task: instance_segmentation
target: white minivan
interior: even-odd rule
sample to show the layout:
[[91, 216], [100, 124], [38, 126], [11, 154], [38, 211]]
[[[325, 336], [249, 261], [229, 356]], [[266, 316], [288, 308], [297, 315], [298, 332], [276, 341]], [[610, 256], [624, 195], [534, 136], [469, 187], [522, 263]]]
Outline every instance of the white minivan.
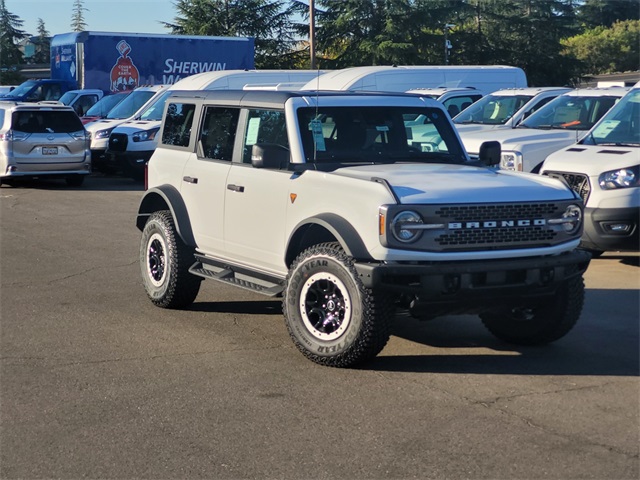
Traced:
[[541, 169], [541, 174], [563, 179], [585, 202], [584, 230], [581, 243], [583, 247], [593, 252], [596, 256], [605, 251], [640, 251], [639, 225], [640, 221], [640, 82], [596, 124], [582, 140], [548, 156]]
[[286, 84], [288, 89], [297, 89], [310, 79], [321, 75], [325, 71], [309, 70], [228, 70], [224, 71], [205, 72], [187, 77], [174, 84], [143, 112], [121, 124], [110, 133], [107, 151], [107, 162], [112, 170], [118, 170], [138, 181], [144, 176], [144, 167], [156, 148], [158, 139], [156, 137], [160, 128], [166, 99], [173, 92], [177, 90], [218, 90], [241, 89], [248, 85], [260, 85], [262, 89], [267, 85], [274, 88], [279, 84]]

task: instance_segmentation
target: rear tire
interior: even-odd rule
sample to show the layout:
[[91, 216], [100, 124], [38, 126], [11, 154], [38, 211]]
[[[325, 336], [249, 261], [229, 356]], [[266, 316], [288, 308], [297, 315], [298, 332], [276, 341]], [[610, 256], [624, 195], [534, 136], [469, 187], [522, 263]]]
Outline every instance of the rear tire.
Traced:
[[65, 179], [68, 186], [73, 187], [81, 187], [84, 182], [86, 175], [71, 175], [73, 176], [69, 176]]
[[389, 328], [394, 306], [389, 295], [376, 292], [364, 287], [353, 264], [353, 259], [347, 255], [337, 243], [327, 243], [314, 246], [301, 253], [291, 266], [286, 282], [283, 301], [283, 312], [289, 333], [296, 347], [309, 359], [318, 364], [336, 367], [351, 367], [373, 358], [384, 348], [390, 336]]
[[481, 319], [486, 328], [496, 337], [506, 342], [519, 345], [537, 345], [549, 343], [562, 338], [573, 328], [581, 314], [584, 300], [584, 283], [582, 277], [576, 277], [569, 280], [559, 288], [554, 297], [548, 301], [536, 306], [510, 309], [504, 309], [482, 314]]
[[139, 259], [144, 287], [149, 298], [155, 306], [166, 308], [177, 309], [186, 307], [193, 303], [199, 291], [202, 278], [189, 273], [189, 268], [195, 263], [194, 249], [184, 244], [176, 230], [173, 218], [169, 211], [157, 211], [150, 216], [143, 230], [140, 247]]

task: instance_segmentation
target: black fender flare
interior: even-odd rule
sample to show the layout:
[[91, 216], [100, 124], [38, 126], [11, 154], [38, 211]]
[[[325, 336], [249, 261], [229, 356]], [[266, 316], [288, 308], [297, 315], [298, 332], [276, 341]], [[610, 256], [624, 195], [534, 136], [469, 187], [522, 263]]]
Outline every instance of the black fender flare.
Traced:
[[167, 184], [152, 188], [146, 191], [139, 205], [136, 223], [137, 228], [142, 231], [150, 215], [159, 210], [169, 210], [174, 220], [177, 232], [180, 237], [185, 244], [192, 247], [197, 248], [186, 206], [180, 192], [174, 187]]
[[367, 260], [372, 258], [363, 241], [360, 235], [356, 230], [344, 217], [331, 213], [322, 213], [306, 219], [297, 224], [287, 242], [285, 253], [285, 261], [287, 265], [291, 265], [295, 257], [293, 245], [299, 241], [304, 233], [305, 227], [316, 225], [323, 227], [333, 235], [348, 255], [359, 260]]

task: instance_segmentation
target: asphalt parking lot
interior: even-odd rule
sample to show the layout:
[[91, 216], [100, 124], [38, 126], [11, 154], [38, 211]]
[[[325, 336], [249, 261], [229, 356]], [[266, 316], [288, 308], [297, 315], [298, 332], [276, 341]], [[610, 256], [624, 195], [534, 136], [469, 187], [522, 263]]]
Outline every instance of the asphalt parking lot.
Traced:
[[133, 223], [143, 187], [123, 177], [90, 177], [82, 188], [71, 188], [55, 180], [0, 187], [0, 478], [155, 478], [416, 479], [431, 478], [484, 479], [639, 479], [640, 386], [639, 378], [640, 255], [610, 253], [593, 261], [586, 274], [587, 297], [581, 321], [567, 337], [544, 348], [515, 348], [495, 340], [474, 316], [453, 316], [422, 323], [399, 316], [389, 343], [377, 360], [359, 369], [332, 369], [312, 364], [295, 349], [284, 326], [279, 300], [205, 281], [195, 304], [186, 312], [155, 309], [146, 297], [138, 275], [138, 232]]

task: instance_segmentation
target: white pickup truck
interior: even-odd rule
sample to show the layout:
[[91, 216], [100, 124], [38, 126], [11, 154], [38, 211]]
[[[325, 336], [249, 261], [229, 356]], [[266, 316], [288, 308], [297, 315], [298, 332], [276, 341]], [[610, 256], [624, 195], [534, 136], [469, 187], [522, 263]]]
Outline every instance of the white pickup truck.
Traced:
[[[281, 296], [285, 322], [295, 346], [310, 360], [326, 366], [347, 367], [369, 360], [382, 350], [388, 339], [396, 307], [420, 319], [460, 313], [478, 314], [489, 331], [504, 341], [527, 345], [548, 343], [567, 335], [580, 316], [584, 293], [583, 275], [591, 256], [578, 248], [582, 231], [582, 200], [560, 180], [491, 169], [499, 160], [499, 144], [490, 141], [481, 148], [478, 161], [471, 162], [442, 103], [414, 95], [385, 93], [241, 91], [174, 92], [167, 100], [158, 145], [148, 164], [147, 189], [138, 208], [136, 224], [142, 233], [139, 258], [143, 284], [151, 303], [164, 308], [182, 308], [194, 303], [204, 277], [272, 296]], [[429, 141], [421, 141], [423, 131], [428, 131]]]
[[490, 131], [469, 132], [461, 131], [460, 135], [466, 149], [472, 157], [477, 156], [481, 145], [487, 140], [500, 141], [502, 150], [500, 168], [513, 171], [538, 173], [543, 161], [552, 153], [576, 142], [629, 90], [624, 87], [611, 87], [609, 88], [588, 88], [572, 90], [555, 98], [513, 128]]

